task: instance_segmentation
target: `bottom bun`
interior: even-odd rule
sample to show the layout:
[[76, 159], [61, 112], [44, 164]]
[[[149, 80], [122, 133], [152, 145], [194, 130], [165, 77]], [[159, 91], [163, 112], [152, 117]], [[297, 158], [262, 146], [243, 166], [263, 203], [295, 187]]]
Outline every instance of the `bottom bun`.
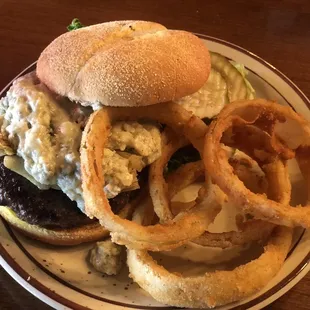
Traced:
[[11, 225], [16, 229], [25, 235], [29, 237], [49, 244], [65, 246], [81, 244], [81, 243], [97, 241], [109, 235], [109, 231], [98, 223], [83, 225], [84, 226], [68, 229], [47, 229], [36, 225], [32, 225], [18, 218], [13, 211], [9, 208], [4, 206], [0, 206], [0, 215]]

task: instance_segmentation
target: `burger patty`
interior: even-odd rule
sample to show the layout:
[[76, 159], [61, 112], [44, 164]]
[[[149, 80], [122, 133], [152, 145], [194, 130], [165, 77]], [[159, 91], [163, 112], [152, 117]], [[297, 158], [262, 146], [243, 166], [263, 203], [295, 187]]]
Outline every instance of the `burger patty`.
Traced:
[[[97, 221], [89, 218], [78, 209], [76, 202], [70, 200], [62, 191], [53, 189], [45, 190], [41, 190], [25, 178], [5, 167], [3, 163], [3, 156], [0, 159], [0, 205], [6, 206], [13, 210], [20, 219], [30, 224], [37, 225], [47, 228], [58, 228], [62, 229], [78, 227], [87, 224]], [[124, 192], [114, 198], [109, 200], [111, 207], [114, 212], [119, 212], [123, 206], [127, 204], [131, 196], [131, 192]]]

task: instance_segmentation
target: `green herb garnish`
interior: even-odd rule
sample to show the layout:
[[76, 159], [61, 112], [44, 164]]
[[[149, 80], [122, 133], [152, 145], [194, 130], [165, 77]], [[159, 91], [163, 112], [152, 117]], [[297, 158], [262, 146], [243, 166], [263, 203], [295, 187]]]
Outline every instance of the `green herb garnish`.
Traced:
[[67, 26], [67, 30], [70, 31], [71, 31], [84, 27], [84, 25], [80, 22], [78, 18], [74, 18], [71, 23], [71, 24]]

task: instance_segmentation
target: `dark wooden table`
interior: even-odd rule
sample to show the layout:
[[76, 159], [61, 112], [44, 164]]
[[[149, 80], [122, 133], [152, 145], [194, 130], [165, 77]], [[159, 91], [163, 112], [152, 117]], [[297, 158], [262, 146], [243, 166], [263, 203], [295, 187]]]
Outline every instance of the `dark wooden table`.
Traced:
[[[29, 64], [36, 60], [43, 48], [55, 37], [66, 31], [66, 25], [75, 17], [79, 17], [84, 24], [92, 24], [111, 20], [134, 19], [152, 20], [162, 23], [169, 28], [182, 29], [206, 34], [224, 39], [239, 45], [259, 55], [282, 71], [290, 78], [310, 97], [310, 0], [281, 1], [241, 0], [237, 1], [177, 0], [168, 1], [128, 0], [124, 1], [116, 0], [106, 1], [94, 0], [90, 1], [76, 0], [0, 0], [0, 89], [4, 86], [18, 73]], [[0, 309], [48, 309], [50, 308], [24, 290], [1, 269], [0, 276]], [[269, 309], [310, 309], [310, 273], [288, 293], [270, 306]]]

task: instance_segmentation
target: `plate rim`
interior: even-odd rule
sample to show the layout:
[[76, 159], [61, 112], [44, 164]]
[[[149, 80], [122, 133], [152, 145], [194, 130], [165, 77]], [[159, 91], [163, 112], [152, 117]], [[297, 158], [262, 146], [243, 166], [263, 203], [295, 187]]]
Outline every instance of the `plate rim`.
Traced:
[[[0, 242], [0, 265], [9, 273], [12, 278], [20, 284], [21, 280], [26, 281], [29, 287], [23, 285], [24, 288], [42, 301], [53, 307], [60, 305], [71, 308], [84, 310], [88, 308], [78, 304], [60, 295], [46, 287], [36, 279], [27, 281], [28, 274], [14, 259], [6, 250]], [[258, 307], [263, 303], [269, 299], [272, 299], [265, 306], [279, 298], [300, 281], [310, 270], [310, 248], [309, 252], [293, 271], [292, 271], [277, 284], [261, 295], [243, 304], [230, 309], [245, 310], [256, 306]], [[199, 33], [193, 33], [203, 39], [219, 43], [234, 49], [254, 59], [272, 71], [288, 84], [299, 96], [308, 108], [310, 111], [310, 100], [297, 85], [278, 69], [262, 58], [248, 50], [240, 46], [225, 40]], [[25, 68], [10, 81], [0, 92], [0, 99], [12, 84], [14, 80], [34, 69], [36, 65], [37, 61], [35, 61]], [[156, 307], [156, 309], [179, 309], [174, 307]], [[137, 305], [129, 308], [140, 309]], [[146, 307], [143, 309], [154, 309], [154, 307]], [[3, 266], [5, 265], [9, 266], [10, 271]], [[123, 306], [119, 304], [112, 303], [116, 306]], [[293, 285], [286, 290], [285, 290], [291, 284]], [[41, 293], [39, 297], [37, 292]], [[265, 82], [270, 85], [266, 80]], [[109, 303], [108, 299], [106, 302]]]

